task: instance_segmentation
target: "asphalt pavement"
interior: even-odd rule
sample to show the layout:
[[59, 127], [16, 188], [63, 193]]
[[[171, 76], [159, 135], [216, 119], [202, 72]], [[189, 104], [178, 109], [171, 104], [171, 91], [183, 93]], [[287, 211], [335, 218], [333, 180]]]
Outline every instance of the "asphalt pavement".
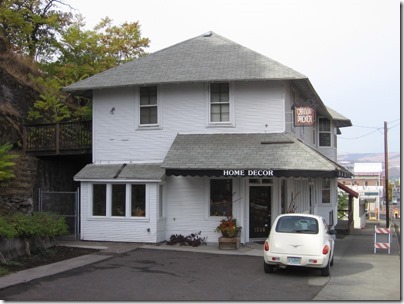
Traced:
[[[385, 227], [385, 222], [368, 222], [364, 229], [355, 229], [349, 236], [337, 236], [334, 262], [328, 282], [313, 299], [321, 301], [336, 300], [401, 300], [401, 274], [400, 245], [396, 234], [392, 231], [390, 255], [386, 249], [377, 249], [374, 254], [374, 236], [375, 226]], [[141, 248], [160, 250], [173, 250], [234, 255], [262, 256], [262, 245], [255, 243], [246, 243], [237, 250], [219, 250], [217, 243], [196, 247], [180, 246], [173, 246], [162, 244], [119, 243], [111, 242], [63, 241], [58, 243], [63, 246], [73, 246], [99, 249], [100, 251], [94, 254], [86, 255], [60, 262], [14, 273], [0, 277], [0, 295], [2, 289], [15, 285], [56, 274], [111, 258], [120, 254]]]

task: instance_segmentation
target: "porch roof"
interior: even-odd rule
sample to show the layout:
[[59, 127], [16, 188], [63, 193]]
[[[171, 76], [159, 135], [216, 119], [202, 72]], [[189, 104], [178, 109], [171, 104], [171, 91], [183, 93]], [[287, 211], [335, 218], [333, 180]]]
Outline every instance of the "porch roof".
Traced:
[[[255, 176], [259, 175], [281, 177], [349, 177], [353, 175], [346, 169], [294, 137], [287, 134], [272, 134], [258, 133], [256, 134], [178, 134], [175, 139], [163, 162], [162, 167], [166, 169], [166, 175], [215, 176], [233, 175], [244, 176]], [[228, 170], [224, 175], [224, 170]]]
[[352, 189], [345, 185], [339, 182], [338, 183], [338, 188], [342, 189], [343, 191], [356, 198], [360, 197], [359, 196], [359, 193], [358, 193]]
[[79, 172], [74, 176], [74, 181], [92, 181], [103, 180], [126, 181], [130, 180], [135, 181], [160, 181], [164, 178], [165, 170], [161, 168], [161, 164], [128, 164], [124, 163], [122, 164], [91, 164], [87, 165]]

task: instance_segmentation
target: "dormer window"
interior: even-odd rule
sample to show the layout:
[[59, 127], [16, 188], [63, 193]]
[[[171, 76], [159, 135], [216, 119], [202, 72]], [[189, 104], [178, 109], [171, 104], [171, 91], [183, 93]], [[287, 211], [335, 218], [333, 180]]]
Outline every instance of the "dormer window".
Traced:
[[329, 119], [325, 118], [319, 118], [319, 146], [322, 147], [331, 147], [331, 123]]
[[157, 91], [157, 86], [148, 86], [146, 87], [141, 87], [140, 90], [140, 125], [158, 125], [158, 114]]

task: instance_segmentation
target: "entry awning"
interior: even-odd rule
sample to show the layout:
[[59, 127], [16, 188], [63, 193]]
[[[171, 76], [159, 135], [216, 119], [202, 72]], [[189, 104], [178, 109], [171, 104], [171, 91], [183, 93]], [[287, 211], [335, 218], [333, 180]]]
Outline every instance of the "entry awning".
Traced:
[[161, 163], [157, 164], [130, 164], [124, 163], [122, 164], [91, 164], [87, 165], [78, 173], [74, 177], [74, 181], [137, 181], [150, 182], [152, 181], [157, 182], [163, 180], [165, 174], [165, 170], [161, 167]]
[[353, 176], [348, 170], [292, 136], [285, 134], [270, 134], [261, 133], [257, 134], [178, 134], [175, 139], [163, 162], [162, 167], [166, 169], [166, 176], [236, 176], [277, 177], [348, 177]]
[[359, 193], [358, 193], [352, 189], [345, 185], [339, 182], [337, 183], [338, 187], [339, 188], [343, 190], [343, 191], [356, 198], [360, 197], [359, 196]]

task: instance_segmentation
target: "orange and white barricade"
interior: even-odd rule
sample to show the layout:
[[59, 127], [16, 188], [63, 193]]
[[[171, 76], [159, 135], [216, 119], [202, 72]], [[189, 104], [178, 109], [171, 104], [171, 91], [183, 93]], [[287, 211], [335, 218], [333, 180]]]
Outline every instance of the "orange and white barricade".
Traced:
[[[382, 228], [375, 226], [374, 243], [374, 253], [376, 253], [376, 250], [379, 249], [386, 249], [388, 250], [388, 254], [390, 254], [391, 235], [390, 230], [389, 228]], [[378, 235], [388, 235], [388, 242], [379, 242], [378, 239]]]

